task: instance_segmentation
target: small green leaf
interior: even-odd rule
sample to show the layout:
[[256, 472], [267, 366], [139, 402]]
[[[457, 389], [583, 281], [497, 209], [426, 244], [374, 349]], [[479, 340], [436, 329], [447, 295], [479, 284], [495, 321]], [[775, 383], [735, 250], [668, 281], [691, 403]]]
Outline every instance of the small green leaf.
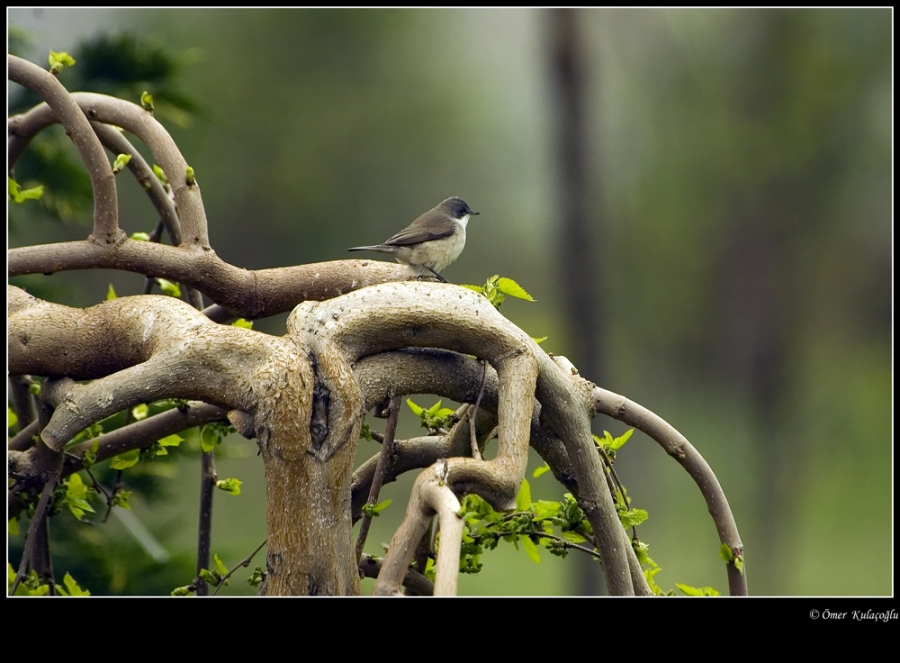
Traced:
[[391, 499], [388, 499], [374, 505], [367, 504], [363, 506], [363, 513], [371, 518], [379, 516], [381, 511], [385, 509], [390, 505], [392, 501]]
[[195, 184], [195, 170], [190, 166], [186, 166], [186, 182], [189, 187]]
[[8, 197], [15, 202], [20, 204], [28, 200], [36, 200], [41, 198], [43, 193], [43, 184], [29, 189], [22, 189], [13, 178], [8, 177]]
[[143, 91], [140, 97], [140, 103], [143, 109], [151, 112], [152, 113], [154, 109], [153, 96], [147, 91]]
[[548, 518], [556, 518], [560, 509], [560, 503], [555, 501], [541, 500], [532, 501], [532, 509], [535, 514], [535, 520], [544, 520]]
[[484, 287], [482, 286], [473, 285], [469, 284], [463, 284], [460, 286], [474, 291], [480, 293], [484, 294]]
[[81, 477], [78, 473], [74, 473], [65, 481], [66, 490], [65, 497], [65, 501], [72, 514], [78, 519], [81, 520], [85, 512], [94, 512], [94, 510], [87, 501], [90, 495], [90, 488], [83, 481]]
[[579, 534], [575, 532], [571, 531], [561, 531], [561, 536], [572, 543], [579, 544], [585, 542], [586, 538]]
[[195, 590], [192, 590], [190, 585], [184, 586], [176, 588], [171, 592], [171, 596], [175, 596], [177, 597], [184, 596], [188, 596], [192, 594]]
[[412, 411], [415, 415], [421, 417], [425, 409], [419, 406], [410, 399], [407, 399], [406, 402], [408, 406]]
[[732, 562], [734, 559], [734, 555], [733, 551], [728, 544], [723, 542], [720, 546], [719, 555], [722, 560], [728, 563]]
[[380, 502], [373, 506], [373, 511], [376, 515], [387, 508], [392, 502], [392, 499], [387, 499]]
[[184, 439], [177, 434], [173, 434], [165, 437], [158, 440], [158, 443], [163, 447], [178, 447]]
[[515, 280], [505, 277], [500, 277], [496, 283], [497, 290], [507, 295], [528, 301], [535, 301], [527, 291], [525, 291]]
[[232, 326], [248, 329], [253, 329], [253, 322], [243, 318], [239, 318], [232, 323]]
[[217, 573], [214, 572], [207, 569], [200, 569], [198, 574], [201, 579], [205, 582], [211, 585], [215, 586], [219, 584], [220, 578]]
[[265, 574], [260, 566], [256, 566], [254, 570], [251, 574], [247, 579], [248, 584], [254, 587], [259, 586], [263, 582]]
[[533, 478], [538, 478], [550, 470], [549, 464], [545, 463], [542, 467], [536, 468], [533, 473]]
[[8, 536], [17, 536], [19, 533], [19, 528], [17, 518], [13, 518], [8, 521]]
[[117, 506], [130, 511], [131, 507], [129, 500], [133, 491], [126, 491], [120, 489], [112, 495], [111, 502], [112, 506]]
[[55, 52], [51, 50], [49, 53], [48, 61], [50, 66], [50, 72], [55, 75], [64, 68], [68, 66], [72, 66], [75, 64], [75, 60], [66, 52]]
[[541, 562], [540, 554], [536, 545], [531, 539], [530, 536], [522, 536], [521, 541], [524, 549], [529, 558], [537, 564]]
[[716, 590], [709, 586], [698, 588], [681, 583], [676, 583], [676, 587], [679, 589], [685, 594], [689, 596], [718, 596], [721, 594]]
[[[620, 436], [614, 439], [609, 443], [612, 450], [616, 451], [622, 447], [630, 438], [634, 432], [634, 429], [630, 429], [624, 433]], [[604, 432], [609, 435], [606, 431]]]
[[114, 161], [112, 170], [114, 175], [120, 172], [128, 165], [132, 158], [132, 154], [119, 153]]
[[149, 407], [146, 403], [142, 403], [132, 408], [131, 412], [133, 417], [136, 421], [140, 421], [146, 419], [149, 414]]
[[625, 528], [635, 527], [645, 521], [649, 516], [648, 511], [641, 509], [631, 508], [623, 513], [619, 513], [619, 518]]
[[136, 232], [130, 235], [130, 239], [138, 241], [150, 241], [150, 234], [143, 232]]
[[117, 295], [115, 290], [111, 282], [108, 287], [107, 295], [106, 296], [106, 300], [109, 301], [117, 299]]
[[82, 589], [70, 574], [67, 572], [64, 577], [64, 586], [61, 588], [58, 584], [56, 587], [62, 595], [71, 597], [86, 596], [90, 596], [90, 591]]
[[90, 449], [85, 451], [82, 457], [82, 463], [86, 470], [88, 469], [96, 463], [97, 456], [97, 452], [99, 448], [99, 440], [95, 440], [93, 444]]
[[531, 507], [531, 499], [530, 486], [527, 480], [523, 479], [522, 483], [518, 492], [516, 500], [516, 509], [519, 511], [528, 511]]
[[201, 428], [200, 435], [201, 450], [206, 453], [212, 452], [215, 447], [221, 442], [221, 438], [217, 431], [213, 426], [206, 425]]
[[17, 424], [18, 420], [17, 416], [10, 406], [8, 409], [8, 429], [15, 427]]
[[164, 184], [169, 184], [168, 179], [163, 169], [159, 165], [153, 164], [152, 169], [157, 178]]
[[742, 554], [735, 554], [728, 544], [722, 542], [719, 554], [721, 559], [727, 563], [733, 563], [736, 569], [743, 575], [743, 558]]
[[233, 478], [229, 478], [221, 480], [217, 480], [216, 487], [232, 495], [239, 495], [241, 492], [241, 487], [242, 483], [239, 479]]
[[167, 295], [177, 298], [181, 298], [181, 292], [180, 287], [178, 284], [163, 278], [157, 278], [156, 280], [162, 292]]
[[223, 563], [219, 557], [218, 554], [214, 554], [213, 558], [217, 569], [220, 575], [223, 576], [227, 575], [228, 571], [227, 567]]
[[549, 337], [547, 336], [543, 336], [545, 337], [532, 337], [532, 339], [535, 343], [540, 344], [547, 340]]
[[133, 466], [140, 460], [140, 449], [134, 449], [117, 456], [111, 460], [110, 467], [116, 470], [123, 470]]

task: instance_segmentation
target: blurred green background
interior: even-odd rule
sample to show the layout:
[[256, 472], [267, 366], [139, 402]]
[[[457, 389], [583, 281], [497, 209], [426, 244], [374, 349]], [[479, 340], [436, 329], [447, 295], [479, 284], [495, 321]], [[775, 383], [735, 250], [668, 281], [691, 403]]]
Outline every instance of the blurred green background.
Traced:
[[[184, 60], [178, 88], [201, 104], [191, 119], [161, 107], [157, 116], [171, 131], [202, 185], [213, 247], [224, 260], [251, 269], [347, 258], [346, 247], [380, 242], [447, 196], [459, 195], [482, 214], [470, 223], [466, 251], [444, 274], [455, 283], [481, 283], [495, 273], [514, 278], [539, 301], [506, 303], [501, 311], [533, 336], [548, 336], [544, 349], [571, 357], [585, 376], [652, 409], [684, 433], [713, 466], [729, 498], [745, 545], [750, 592], [767, 595], [886, 595], [892, 593], [892, 9], [750, 10], [436, 10], [145, 10], [9, 9], [9, 23], [30, 35], [19, 54], [44, 66], [49, 49], [78, 55], [81, 41], [112, 30], [129, 33]], [[635, 505], [651, 513], [638, 532], [663, 570], [655, 580], [668, 589], [677, 582], [728, 590], [715, 531], [699, 493], [684, 471], [647, 437], [637, 433], [619, 455], [616, 467]], [[77, 579], [95, 593], [158, 590], [127, 576], [130, 563], [162, 578], [159, 591], [189, 582], [199, 477], [196, 459], [165, 465], [178, 481], [165, 483], [167, 501], [134, 505], [136, 514], [186, 570], [174, 581], [153, 564], [116, 521], [81, 536], [104, 548], [95, 562], [116, 569], [107, 588], [93, 584], [88, 566]], [[216, 497], [213, 546], [230, 568], [265, 537], [263, 471], [252, 442], [228, 440], [218, 474], [245, 480], [244, 495]], [[503, 543], [480, 575], [461, 579], [466, 594], [586, 594], [598, 591], [588, 563], [545, 557], [540, 565]], [[57, 292], [60, 301], [84, 305], [102, 300], [111, 281], [120, 295], [140, 293], [143, 279], [130, 274], [70, 272], [28, 282]], [[62, 224], [39, 215], [10, 225], [9, 246], [86, 237], [90, 210], [69, 214]], [[128, 233], [151, 230], [156, 219], [137, 185], [120, 176], [123, 227]], [[401, 482], [386, 489], [395, 502], [370, 536], [369, 552], [390, 539], [410, 484]], [[547, 476], [531, 480], [535, 496], [557, 499], [563, 491]], [[284, 316], [257, 323], [264, 332], [284, 333]], [[597, 418], [594, 432], [625, 430], [618, 422]], [[400, 433], [417, 433], [410, 415]], [[363, 442], [361, 458], [375, 452], [375, 445]]]

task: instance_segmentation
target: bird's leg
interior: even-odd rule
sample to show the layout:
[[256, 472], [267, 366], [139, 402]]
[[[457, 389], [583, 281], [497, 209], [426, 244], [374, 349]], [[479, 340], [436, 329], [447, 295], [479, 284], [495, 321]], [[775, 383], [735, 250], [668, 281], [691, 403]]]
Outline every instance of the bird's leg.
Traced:
[[426, 266], [426, 267], [439, 281], [444, 283], [448, 283], [448, 280], [442, 276], [432, 268]]

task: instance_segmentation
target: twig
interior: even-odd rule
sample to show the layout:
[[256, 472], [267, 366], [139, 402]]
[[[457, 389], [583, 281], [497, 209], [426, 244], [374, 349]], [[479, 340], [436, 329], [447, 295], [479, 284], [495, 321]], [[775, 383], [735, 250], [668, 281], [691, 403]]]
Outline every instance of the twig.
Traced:
[[213, 596], [217, 595], [222, 586], [224, 586], [226, 580], [230, 578], [239, 568], [244, 567], [244, 568], [248, 567], [253, 558], [267, 543], [267, 539], [263, 539], [265, 540], [243, 560], [237, 565], [223, 576], [218, 584]]
[[472, 457], [478, 460], [482, 460], [482, 456], [478, 445], [476, 431], [476, 416], [484, 393], [487, 371], [487, 362], [481, 359], [483, 367], [482, 377], [478, 394], [473, 408], [469, 410], [470, 434], [470, 440]]
[[[207, 452], [202, 452], [201, 459], [201, 487], [198, 532], [197, 566], [198, 578], [201, 570], [209, 568], [210, 559], [213, 494], [215, 488], [216, 478], [214, 456], [214, 450]], [[201, 578], [197, 584], [197, 596], [206, 596], [209, 592], [209, 588], [206, 582]]]
[[32, 63], [12, 55], [8, 55], [8, 67], [9, 79], [25, 87], [40, 96], [54, 112], [77, 148], [91, 179], [94, 201], [94, 222], [92, 236], [93, 241], [106, 245], [115, 244], [126, 237], [118, 225], [118, 211], [117, 192], [112, 169], [98, 138], [81, 109], [63, 85], [51, 73]]
[[26, 535], [26, 543], [15, 579], [8, 595], [13, 596], [24, 577], [29, 562], [34, 552], [38, 531], [59, 478], [59, 469], [47, 480], [37, 505]]
[[[702, 456], [685, 437], [660, 417], [646, 408], [618, 394], [593, 386], [592, 393], [596, 410], [632, 426], [645, 433], [664, 448], [666, 452], [680, 463], [694, 480], [706, 500], [707, 506], [716, 526], [720, 541], [728, 546], [737, 558], [743, 559], [743, 545], [727, 498], [715, 474]], [[748, 593], [746, 576], [733, 560], [726, 565], [729, 584], [729, 593], [733, 596], [744, 596]]]
[[[415, 595], [422, 596], [432, 596], [434, 593], [434, 583], [417, 570], [410, 568], [407, 571], [402, 583], [404, 587]], [[382, 566], [382, 560], [374, 556], [367, 554], [363, 554], [359, 566], [360, 573], [363, 577], [372, 578], [377, 578]]]
[[8, 443], [8, 450], [24, 451], [34, 445], [32, 438], [40, 432], [40, 423], [36, 418], [20, 430]]
[[[367, 505], [374, 506], [377, 502], [379, 493], [386, 473], [388, 461], [391, 455], [399, 416], [400, 402], [400, 397], [395, 396], [390, 399], [388, 419], [386, 425], [384, 440], [370, 489]], [[356, 560], [360, 560], [373, 516], [364, 514], [356, 544]]]
[[9, 377], [9, 396], [11, 397], [13, 408], [18, 420], [18, 427], [19, 433], [31, 423], [37, 419], [37, 410], [34, 397], [30, 392], [31, 379], [26, 375], [13, 375]]

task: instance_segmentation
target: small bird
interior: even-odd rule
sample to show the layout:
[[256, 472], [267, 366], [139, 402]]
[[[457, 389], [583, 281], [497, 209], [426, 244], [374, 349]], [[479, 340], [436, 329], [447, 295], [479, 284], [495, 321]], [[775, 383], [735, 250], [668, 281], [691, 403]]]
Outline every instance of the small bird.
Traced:
[[461, 253], [465, 244], [467, 223], [470, 217], [480, 214], [470, 208], [466, 202], [456, 196], [447, 199], [415, 220], [406, 228], [379, 245], [354, 247], [347, 250], [352, 251], [368, 250], [393, 255], [398, 262], [408, 265], [424, 276], [429, 272], [443, 282], [448, 282], [439, 273], [456, 259]]

